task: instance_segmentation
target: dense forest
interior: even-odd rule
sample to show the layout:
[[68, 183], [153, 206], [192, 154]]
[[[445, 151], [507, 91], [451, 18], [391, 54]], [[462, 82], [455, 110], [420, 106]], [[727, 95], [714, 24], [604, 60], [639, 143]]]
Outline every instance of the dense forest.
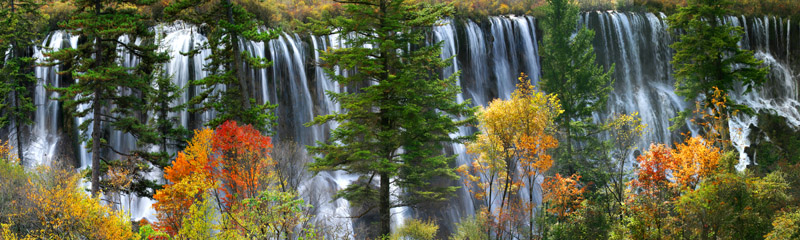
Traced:
[[615, 239], [800, 239], [800, 84], [798, 55], [800, 2], [790, 0], [100, 0], [3, 0], [0, 4], [0, 182], [0, 239]]

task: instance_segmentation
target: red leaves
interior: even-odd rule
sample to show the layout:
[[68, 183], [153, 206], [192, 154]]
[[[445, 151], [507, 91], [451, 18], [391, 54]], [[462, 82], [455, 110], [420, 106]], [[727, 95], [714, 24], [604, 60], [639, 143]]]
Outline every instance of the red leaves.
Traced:
[[214, 150], [223, 152], [230, 151], [241, 151], [256, 152], [263, 151], [266, 153], [270, 153], [272, 146], [271, 141], [271, 137], [263, 135], [257, 130], [250, 125], [238, 126], [235, 121], [226, 121], [215, 130], [212, 143]]
[[657, 145], [651, 145], [650, 150], [645, 153], [645, 154], [638, 157], [639, 167], [638, 179], [633, 183], [638, 187], [646, 189], [651, 189], [667, 184], [667, 171], [673, 163], [674, 159], [672, 156], [671, 150], [661, 143]]
[[170, 182], [155, 194], [154, 199], [158, 201], [153, 207], [158, 211], [159, 227], [173, 236], [181, 227], [183, 218], [188, 214], [188, 209], [198, 198], [202, 193], [212, 191], [230, 210], [233, 204], [242, 199], [257, 196], [262, 181], [265, 177], [264, 172], [275, 164], [268, 155], [272, 148], [271, 137], [262, 134], [250, 125], [240, 126], [234, 121], [227, 121], [213, 131], [208, 128], [196, 131], [194, 136], [185, 150], [179, 153], [172, 166], [165, 168], [164, 178]]
[[215, 129], [215, 133], [212, 139], [212, 145], [216, 156], [212, 162], [218, 178], [222, 180], [223, 184], [220, 190], [225, 193], [224, 199], [227, 206], [230, 207], [233, 199], [241, 199], [257, 196], [259, 185], [259, 174], [274, 164], [268, 155], [272, 148], [271, 137], [263, 135], [257, 130], [250, 125], [240, 126], [234, 121], [227, 121]]

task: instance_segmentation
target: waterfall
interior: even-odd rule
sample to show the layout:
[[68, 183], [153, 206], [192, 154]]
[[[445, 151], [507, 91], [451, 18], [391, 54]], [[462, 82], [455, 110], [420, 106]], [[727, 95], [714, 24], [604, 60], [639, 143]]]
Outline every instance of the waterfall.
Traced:
[[[682, 140], [682, 133], [700, 133], [692, 124], [674, 133], [667, 128], [673, 124], [668, 120], [692, 105], [675, 94], [671, 62], [673, 51], [669, 46], [675, 39], [667, 32], [666, 15], [655, 13], [589, 12], [581, 14], [580, 25], [596, 31], [594, 43], [598, 63], [608, 69], [614, 64], [614, 90], [610, 95], [606, 110], [595, 114], [596, 122], [616, 114], [638, 112], [648, 128], [637, 146], [643, 150], [651, 143], [672, 143]], [[507, 99], [515, 87], [519, 73], [526, 72], [536, 84], [541, 75], [539, 51], [537, 20], [528, 16], [499, 16], [482, 19], [445, 20], [433, 29], [432, 39], [443, 42], [442, 59], [454, 57], [452, 66], [442, 70], [442, 76], [447, 77], [460, 70], [459, 84], [463, 89], [457, 101], [471, 100], [473, 105], [486, 105], [495, 98]], [[259, 101], [277, 103], [278, 125], [275, 140], [293, 140], [305, 145], [313, 145], [317, 141], [324, 141], [336, 124], [308, 127], [302, 126], [315, 116], [340, 111], [341, 107], [326, 97], [325, 92], [343, 92], [345, 88], [332, 81], [316, 63], [320, 62], [319, 50], [342, 47], [341, 36], [309, 36], [283, 32], [279, 38], [268, 42], [242, 42], [241, 49], [274, 62], [268, 69], [247, 69], [252, 93]], [[732, 97], [759, 111], [771, 111], [788, 119], [790, 125], [800, 128], [800, 104], [796, 61], [789, 56], [800, 49], [791, 43], [798, 41], [798, 25], [776, 17], [732, 17], [723, 18], [727, 22], [744, 27], [745, 31], [741, 46], [756, 52], [756, 56], [772, 67], [768, 82], [749, 94], [734, 93]], [[59, 145], [71, 146], [73, 157], [83, 169], [89, 166], [91, 154], [68, 133], [59, 118], [64, 116], [59, 103], [51, 99], [58, 94], [46, 90], [44, 86], [62, 86], [68, 83], [55, 73], [59, 67], [36, 67], [36, 120], [27, 138], [24, 157], [38, 164], [50, 164], [56, 157], [69, 153]], [[301, 196], [313, 205], [316, 223], [338, 226], [341, 231], [353, 231], [355, 221], [346, 217], [351, 214], [350, 204], [343, 199], [333, 200], [334, 193], [359, 178], [342, 172], [321, 172], [301, 182]], [[178, 86], [187, 86], [189, 82], [207, 76], [203, 68], [208, 50], [193, 57], [181, 55], [207, 40], [195, 27], [177, 23], [159, 28], [164, 34], [162, 47], [173, 57], [163, 68]], [[445, 231], [453, 231], [454, 223], [466, 216], [473, 215], [479, 205], [463, 187], [450, 201], [428, 208], [404, 209], [395, 220], [400, 223], [406, 217], [436, 217]], [[749, 128], [758, 122], [756, 117], [736, 116], [730, 123], [734, 146], [740, 153], [740, 169], [752, 161], [743, 150], [749, 146]], [[50, 34], [34, 55], [41, 60], [45, 51], [77, 46], [77, 38], [59, 30]], [[144, 217], [153, 220], [152, 201], [134, 197], [133, 203], [121, 206], [135, 219]], [[190, 129], [200, 127], [212, 114], [199, 115], [183, 112], [177, 115], [182, 125]], [[111, 132], [109, 139], [111, 145], [131, 151], [135, 143], [130, 135]], [[453, 166], [469, 164], [472, 160], [462, 144], [452, 144], [446, 152], [460, 155]], [[201, 89], [188, 87], [176, 104], [184, 104]], [[465, 135], [475, 132], [474, 128], [462, 127], [458, 134]], [[136, 64], [137, 59], [127, 56], [123, 64]], [[73, 119], [77, 125], [89, 119]]]

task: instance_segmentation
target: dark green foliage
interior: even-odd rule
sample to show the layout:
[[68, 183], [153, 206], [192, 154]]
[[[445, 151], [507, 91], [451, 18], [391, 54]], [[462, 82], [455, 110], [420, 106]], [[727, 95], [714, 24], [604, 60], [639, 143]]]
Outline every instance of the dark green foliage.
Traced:
[[[607, 147], [596, 138], [596, 134], [602, 131], [602, 127], [593, 123], [592, 114], [605, 108], [609, 93], [612, 89], [613, 83], [612, 75], [613, 67], [607, 70], [595, 63], [596, 55], [593, 48], [594, 32], [580, 25], [576, 36], [572, 37], [575, 28], [578, 23], [579, 8], [572, 1], [564, 0], [548, 0], [541, 26], [544, 33], [544, 38], [541, 44], [542, 70], [542, 79], [540, 86], [546, 92], [557, 95], [564, 111], [556, 120], [565, 137], [560, 144], [557, 164], [561, 172], [569, 175], [577, 172], [587, 180], [592, 181], [600, 177], [593, 177], [592, 169], [596, 169], [588, 159], [595, 159], [604, 158]], [[582, 147], [578, 148], [577, 143], [583, 143]]]
[[37, 30], [44, 18], [40, 12], [41, 2], [32, 0], [9, 0], [0, 2], [0, 15], [4, 16], [0, 21], [0, 97], [0, 128], [6, 127], [13, 121], [16, 134], [18, 154], [20, 158], [20, 164], [24, 164], [23, 150], [21, 136], [21, 126], [32, 123], [32, 115], [36, 108], [33, 99], [33, 90], [36, 83], [34, 68], [36, 59], [31, 57], [34, 44], [42, 35]]
[[[800, 163], [800, 131], [796, 130], [789, 126], [786, 119], [780, 116], [765, 113], [758, 116], [758, 125], [754, 134], [750, 134], [755, 138], [750, 141], [754, 143], [747, 152], [756, 160], [757, 166], [751, 166], [757, 168], [757, 172], [764, 174], [790, 166], [796, 165]], [[766, 141], [767, 137], [770, 141]]]
[[[730, 15], [728, 7], [732, 3], [727, 0], [689, 0], [688, 5], [669, 17], [668, 22], [670, 30], [677, 33], [679, 40], [670, 46], [676, 51], [672, 61], [676, 83], [676, 93], [690, 102], [700, 101], [708, 106], [713, 106], [712, 99], [715, 87], [728, 94], [739, 84], [745, 89], [744, 93], [748, 93], [755, 87], [760, 85], [766, 80], [767, 68], [762, 66], [762, 62], [754, 57], [752, 51], [742, 50], [738, 44], [744, 33], [742, 28], [729, 25], [723, 22], [719, 17]], [[726, 114], [730, 112], [739, 111], [748, 114], [754, 114], [748, 106], [738, 104], [728, 98], [727, 104], [719, 112]], [[672, 128], [681, 127], [693, 109], [687, 109], [673, 119], [674, 124]]]
[[[159, 168], [162, 172], [165, 167], [169, 166], [174, 158], [177, 149], [183, 149], [193, 133], [179, 124], [178, 114], [186, 109], [185, 105], [175, 105], [184, 89], [177, 86], [167, 77], [163, 73], [155, 77], [155, 88], [148, 89], [149, 91], [143, 93], [145, 100], [149, 106], [148, 111], [154, 114], [147, 120], [148, 124], [147, 129], [141, 129], [138, 140], [140, 149], [133, 152], [137, 157], [147, 161], [151, 165], [141, 165], [140, 171], [152, 171], [154, 167]], [[150, 197], [161, 187], [155, 180], [140, 177], [135, 180], [131, 187], [131, 191], [137, 193], [137, 196]], [[157, 151], [150, 150], [153, 146], [157, 147]], [[156, 73], [160, 73], [160, 68]]]
[[[452, 10], [449, 5], [430, 5], [401, 0], [369, 0], [352, 2], [343, 0], [344, 16], [318, 21], [314, 26], [317, 34], [340, 33], [350, 47], [328, 50], [322, 54], [329, 77], [343, 86], [358, 87], [358, 91], [339, 93], [327, 92], [330, 98], [341, 104], [343, 112], [318, 117], [310, 124], [322, 124], [334, 121], [341, 123], [332, 133], [329, 140], [316, 147], [309, 147], [311, 153], [322, 154], [310, 168], [315, 171], [342, 170], [367, 177], [365, 184], [353, 184], [338, 194], [353, 202], [372, 204], [377, 200], [380, 218], [380, 235], [389, 235], [390, 208], [446, 199], [457, 187], [435, 185], [430, 182], [435, 179], [453, 179], [457, 177], [449, 165], [455, 157], [443, 155], [443, 144], [464, 140], [449, 135], [458, 131], [458, 127], [474, 121], [473, 111], [466, 103], [456, 103], [456, 97], [460, 90], [456, 83], [457, 74], [442, 80], [436, 71], [450, 63], [440, 58], [441, 42], [425, 46], [426, 35], [440, 18]], [[390, 181], [403, 189], [405, 194], [389, 193]], [[351, 74], [344, 76], [334, 74], [336, 66]], [[377, 191], [369, 186], [379, 179], [380, 183]], [[466, 120], [456, 121], [452, 118], [466, 115]], [[390, 199], [391, 195], [398, 196], [397, 202]]]
[[[51, 89], [62, 93], [58, 99], [64, 103], [64, 108], [74, 117], [92, 116], [77, 128], [85, 133], [91, 126], [92, 132], [91, 137], [81, 136], [91, 148], [92, 156], [92, 193], [97, 194], [101, 187], [100, 178], [101, 170], [108, 164], [112, 164], [115, 159], [102, 159], [101, 149], [116, 152], [102, 136], [103, 127], [109, 126], [114, 129], [137, 136], [147, 132], [149, 126], [137, 115], [149, 109], [142, 96], [150, 89], [154, 70], [168, 60], [168, 54], [157, 51], [153, 32], [149, 29], [148, 18], [138, 13], [137, 6], [151, 5], [153, 1], [77, 0], [73, 2], [76, 7], [71, 19], [61, 26], [71, 34], [81, 36], [81, 42], [76, 49], [67, 48], [48, 54], [50, 65], [61, 64], [60, 74], [67, 74], [76, 79], [75, 83], [67, 87]], [[124, 57], [118, 49], [124, 49], [124, 52], [139, 58], [139, 64], [135, 66], [123, 66]], [[135, 39], [140, 39], [141, 43], [137, 45]], [[79, 108], [85, 104], [90, 107]]]
[[217, 115], [205, 124], [213, 128], [229, 120], [234, 120], [243, 124], [250, 124], [263, 131], [270, 131], [276, 119], [272, 111], [276, 106], [267, 102], [259, 103], [254, 99], [254, 88], [245, 71], [245, 66], [252, 68], [265, 68], [272, 64], [266, 59], [254, 57], [246, 51], [242, 52], [240, 46], [240, 41], [266, 41], [279, 37], [277, 30], [262, 30], [258, 28], [264, 25], [240, 5], [234, 4], [229, 0], [214, 1], [192, 0], [178, 0], [173, 2], [165, 8], [164, 12], [169, 21], [182, 20], [202, 27], [206, 34], [208, 41], [201, 45], [195, 47], [188, 55], [195, 56], [203, 50], [210, 50], [211, 54], [205, 59], [209, 62], [202, 69], [209, 73], [207, 77], [190, 82], [193, 86], [201, 86], [202, 91], [190, 100], [190, 104], [200, 106], [189, 110], [193, 112], [201, 112], [212, 111]]

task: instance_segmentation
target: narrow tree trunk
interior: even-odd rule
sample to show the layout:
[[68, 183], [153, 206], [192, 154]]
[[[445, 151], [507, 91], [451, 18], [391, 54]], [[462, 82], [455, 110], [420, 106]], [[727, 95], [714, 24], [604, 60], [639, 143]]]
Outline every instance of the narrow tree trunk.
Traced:
[[574, 160], [573, 151], [573, 147], [571, 131], [571, 119], [569, 114], [565, 112], [566, 116], [565, 115], [564, 125], [566, 128], [566, 138], [565, 138], [567, 145], [568, 172], [569, 174], [573, 174], [577, 171], [576, 170], [573, 163], [571, 162]]
[[[234, 62], [232, 68], [238, 81], [240, 90], [240, 101], [242, 105], [245, 110], [249, 110], [251, 108], [250, 104], [249, 91], [247, 80], [247, 78], [241, 69], [244, 63], [242, 55], [239, 49], [239, 42], [238, 35], [230, 31], [231, 45], [234, 56]], [[229, 24], [235, 24], [232, 10], [233, 6], [230, 0], [225, 0], [227, 5], [227, 15]]]
[[389, 174], [384, 173], [380, 175], [380, 187], [379, 206], [380, 224], [380, 228], [379, 237], [389, 236], [391, 233], [390, 225], [391, 223], [391, 214], [390, 210], [391, 206], [390, 197], [390, 183]]
[[[21, 136], [21, 127], [19, 114], [12, 113], [13, 119], [15, 123], [17, 144], [17, 148], [19, 163], [22, 166], [24, 166], [24, 154], [22, 141]], [[15, 36], [12, 45], [12, 58], [19, 58], [22, 54], [18, 44]], [[19, 111], [20, 105], [19, 91], [14, 90], [14, 105], [16, 109], [15, 112]], [[10, 4], [10, 9], [13, 15], [15, 12], [15, 0], [9, 0]]]
[[[14, 119], [15, 123], [16, 132], [17, 144], [17, 148], [19, 163], [22, 166], [24, 166], [24, 157], [23, 144], [21, 138], [22, 137], [20, 119], [16, 118], [18, 119]], [[16, 97], [16, 102], [18, 106], [19, 104], [19, 99], [20, 98]], [[15, 92], [15, 96], [19, 95]]]
[[534, 212], [535, 204], [534, 206], [534, 201], [533, 197], [534, 197], [533, 191], [535, 190], [536, 179], [536, 175], [532, 175], [531, 181], [529, 181], [529, 216], [530, 217], [529, 236], [530, 239], [534, 239], [534, 218], [535, 220]]
[[510, 156], [505, 152], [506, 170], [506, 174], [504, 184], [504, 188], [501, 200], [501, 205], [499, 210], [498, 219], [498, 230], [496, 233], [497, 239], [501, 239], [501, 235], [502, 231], [499, 229], [503, 227], [503, 222], [506, 218], [503, 216], [507, 201], [511, 198], [510, 188], [509, 187], [511, 184], [512, 170], [512, 166]]
[[100, 96], [99, 98], [100, 92], [95, 90], [95, 94], [93, 102], [93, 110], [92, 135], [91, 133], [92, 141], [92, 166], [91, 187], [91, 191], [92, 197], [97, 197], [99, 190], [100, 159], [100, 146], [101, 142], [100, 125], [100, 117], [101, 119], [100, 110], [101, 112]]
[[[91, 188], [92, 197], [97, 197], [100, 189], [99, 183], [100, 171], [100, 149], [101, 139], [100, 122], [102, 117], [100, 113], [101, 111], [101, 95], [100, 88], [96, 88], [94, 92], [94, 98], [92, 103], [93, 107], [92, 132], [92, 165]], [[96, 62], [99, 64], [103, 64], [102, 45], [101, 40], [99, 36], [95, 36], [95, 52]], [[94, 0], [96, 17], [100, 15], [101, 4], [100, 0]], [[99, 65], [95, 65], [96, 68]]]

